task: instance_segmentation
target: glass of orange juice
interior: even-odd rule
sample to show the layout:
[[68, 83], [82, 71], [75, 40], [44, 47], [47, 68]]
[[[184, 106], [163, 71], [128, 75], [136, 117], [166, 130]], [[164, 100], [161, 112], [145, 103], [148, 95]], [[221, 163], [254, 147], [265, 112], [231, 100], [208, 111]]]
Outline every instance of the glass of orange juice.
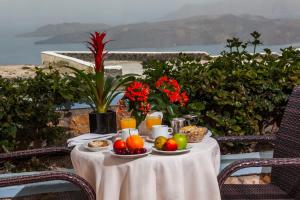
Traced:
[[146, 125], [148, 129], [152, 129], [152, 126], [157, 125], [161, 125], [161, 117], [159, 116], [147, 116], [146, 119]]
[[124, 117], [126, 118], [122, 118], [120, 121], [120, 125], [121, 129], [131, 128], [135, 129], [136, 127], [136, 119], [132, 117]]

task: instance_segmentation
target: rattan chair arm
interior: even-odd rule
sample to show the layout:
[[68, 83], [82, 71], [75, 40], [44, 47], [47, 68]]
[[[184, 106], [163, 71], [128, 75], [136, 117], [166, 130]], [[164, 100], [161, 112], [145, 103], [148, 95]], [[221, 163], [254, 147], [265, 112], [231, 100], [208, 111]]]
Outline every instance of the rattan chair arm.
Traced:
[[34, 156], [38, 157], [39, 156], [51, 155], [70, 154], [71, 150], [70, 148], [66, 147], [49, 147], [47, 148], [32, 149], [30, 150], [18, 151], [7, 153], [1, 153], [0, 156], [0, 162], [18, 159], [25, 158], [33, 157]]
[[220, 143], [237, 142], [265, 142], [274, 143], [276, 136], [273, 134], [268, 134], [264, 135], [256, 135], [238, 136], [228, 136], [216, 137], [215, 139]]
[[218, 176], [218, 181], [221, 189], [223, 185], [228, 177], [235, 172], [241, 169], [251, 167], [263, 167], [282, 166], [300, 166], [300, 158], [273, 158], [269, 159], [247, 159], [233, 162], [233, 163], [229, 165], [223, 170], [222, 170]]
[[7, 178], [0, 178], [0, 187], [5, 187], [19, 185], [28, 184], [47, 181], [58, 180], [62, 180], [70, 182], [74, 184], [80, 188], [83, 192], [85, 195], [87, 200], [95, 200], [96, 198], [95, 193], [93, 189], [89, 183], [87, 181], [75, 174], [64, 172], [43, 172], [43, 173], [31, 175], [18, 176]]

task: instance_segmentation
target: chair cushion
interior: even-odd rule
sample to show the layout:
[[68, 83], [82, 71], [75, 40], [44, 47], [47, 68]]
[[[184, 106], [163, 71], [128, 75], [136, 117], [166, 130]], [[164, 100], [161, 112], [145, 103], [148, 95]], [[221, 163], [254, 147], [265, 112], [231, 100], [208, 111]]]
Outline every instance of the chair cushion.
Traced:
[[234, 199], [294, 199], [290, 197], [289, 197], [287, 193], [282, 190], [278, 187], [272, 184], [262, 185], [251, 185], [231, 184], [225, 184], [221, 190], [222, 200], [229, 199], [227, 200]]

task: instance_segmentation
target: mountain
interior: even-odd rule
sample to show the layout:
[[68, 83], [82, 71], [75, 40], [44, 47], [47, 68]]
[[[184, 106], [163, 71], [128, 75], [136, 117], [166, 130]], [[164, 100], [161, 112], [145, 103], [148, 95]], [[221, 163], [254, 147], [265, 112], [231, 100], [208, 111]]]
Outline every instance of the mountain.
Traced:
[[30, 33], [25, 33], [17, 36], [24, 37], [50, 37], [58, 35], [75, 33], [78, 32], [91, 32], [97, 30], [106, 30], [111, 27], [109, 26], [108, 25], [99, 23], [100, 24], [91, 24], [73, 23], [65, 23], [61, 24], [51, 24], [41, 27], [34, 31]]
[[[108, 38], [114, 39], [109, 45], [110, 49], [146, 48], [158, 48], [178, 46], [189, 45], [218, 44], [226, 42], [226, 39], [233, 37], [238, 37], [247, 41], [250, 37], [250, 33], [256, 30], [262, 34], [261, 40], [268, 45], [275, 45], [288, 44], [300, 42], [300, 20], [294, 19], [270, 19], [258, 16], [252, 16], [246, 15], [242, 16], [226, 15], [212, 17], [210, 16], [200, 16], [183, 19], [158, 22], [148, 23], [131, 24], [113, 27], [107, 30]], [[59, 35], [43, 40], [36, 42], [39, 44], [76, 43], [82, 43], [88, 39], [87, 31], [82, 32], [77, 32]]]
[[268, 18], [296, 18], [300, 19], [300, 11], [299, 13], [300, 5], [300, 0], [224, 0], [222, 1], [209, 3], [195, 4], [187, 4], [175, 11], [168, 14], [159, 20], [166, 20], [179, 19], [202, 15], [208, 15], [212, 16], [217, 15], [231, 14], [236, 15], [253, 15], [262, 16]]

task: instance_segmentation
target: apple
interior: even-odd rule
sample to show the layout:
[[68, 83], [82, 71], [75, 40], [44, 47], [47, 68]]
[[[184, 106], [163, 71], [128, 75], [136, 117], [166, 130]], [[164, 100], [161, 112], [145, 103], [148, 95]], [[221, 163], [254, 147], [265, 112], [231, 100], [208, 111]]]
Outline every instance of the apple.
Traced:
[[178, 146], [175, 140], [171, 138], [169, 140], [168, 138], [164, 146], [164, 150], [167, 151], [176, 151]]
[[182, 150], [187, 148], [186, 147], [188, 142], [187, 136], [184, 134], [176, 133], [173, 137], [173, 138], [176, 142], [178, 146], [178, 150]]
[[119, 150], [126, 149], [126, 142], [122, 140], [118, 139], [120, 140], [117, 140], [115, 141], [113, 146], [114, 150]]

